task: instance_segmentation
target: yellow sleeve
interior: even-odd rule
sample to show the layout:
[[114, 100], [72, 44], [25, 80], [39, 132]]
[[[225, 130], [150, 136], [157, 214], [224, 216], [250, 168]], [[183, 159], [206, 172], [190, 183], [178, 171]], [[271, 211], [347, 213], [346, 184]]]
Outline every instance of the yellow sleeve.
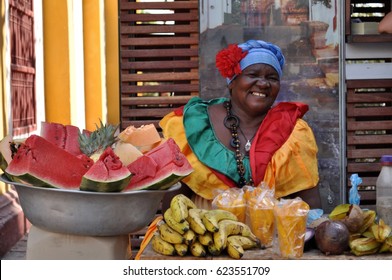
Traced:
[[225, 190], [230, 188], [222, 182], [208, 167], [201, 163], [191, 149], [187, 142], [183, 122], [183, 117], [175, 114], [172, 112], [167, 115], [161, 120], [159, 124], [162, 129], [163, 135], [165, 139], [171, 138], [175, 140], [181, 151], [187, 158], [194, 170], [193, 172], [182, 180], [186, 184], [197, 194], [205, 199], [212, 200], [219, 190]]
[[264, 181], [270, 186], [275, 186], [275, 196], [279, 198], [295, 193], [299, 191], [309, 189], [316, 186], [319, 180], [317, 156], [318, 148], [312, 130], [304, 120], [300, 119], [299, 118], [291, 135], [281, 148], [277, 150], [268, 166], [265, 174]]

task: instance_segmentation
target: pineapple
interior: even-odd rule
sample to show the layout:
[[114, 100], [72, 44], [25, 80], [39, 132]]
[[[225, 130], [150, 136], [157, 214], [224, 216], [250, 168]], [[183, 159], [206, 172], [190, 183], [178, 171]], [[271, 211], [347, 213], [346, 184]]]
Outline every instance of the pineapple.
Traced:
[[81, 151], [95, 161], [99, 158], [100, 154], [108, 147], [113, 145], [117, 141], [117, 137], [113, 136], [118, 128], [118, 125], [114, 126], [110, 124], [103, 124], [100, 119], [100, 126], [96, 125], [96, 129], [90, 134], [79, 133], [79, 143]]

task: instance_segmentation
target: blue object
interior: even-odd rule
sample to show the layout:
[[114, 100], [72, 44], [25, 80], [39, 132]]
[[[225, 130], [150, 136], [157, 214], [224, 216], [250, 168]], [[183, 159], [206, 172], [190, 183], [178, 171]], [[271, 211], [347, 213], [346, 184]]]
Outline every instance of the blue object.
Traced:
[[321, 209], [310, 209], [307, 216], [307, 226], [308, 226], [315, 220], [319, 219], [323, 214], [323, 210]]
[[352, 174], [350, 177], [351, 184], [352, 186], [349, 192], [349, 203], [359, 205], [360, 203], [360, 196], [358, 192], [358, 185], [362, 183], [362, 179], [357, 175], [359, 174]]

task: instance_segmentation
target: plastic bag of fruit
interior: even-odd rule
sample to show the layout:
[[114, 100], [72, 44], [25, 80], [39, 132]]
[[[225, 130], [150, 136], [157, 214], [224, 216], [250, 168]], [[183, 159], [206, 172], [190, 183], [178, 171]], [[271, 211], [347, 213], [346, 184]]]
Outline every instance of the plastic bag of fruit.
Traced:
[[298, 197], [294, 199], [281, 199], [274, 207], [275, 222], [277, 233], [277, 244], [279, 254], [284, 258], [293, 259], [302, 257], [304, 249], [307, 215], [310, 209], [309, 205], [300, 198]]
[[246, 213], [247, 218], [246, 222], [251, 229], [253, 233], [257, 236], [261, 243], [265, 247], [271, 247], [273, 243], [275, 230], [274, 231], [275, 220], [273, 211], [276, 200], [274, 197], [274, 189], [269, 188], [266, 184], [262, 184], [257, 187], [247, 187], [245, 190], [246, 204], [247, 202]]
[[245, 223], [246, 221], [246, 202], [244, 196], [244, 190], [239, 188], [231, 188], [217, 194], [214, 198], [212, 202], [212, 209], [221, 209], [229, 211], [236, 215], [239, 221]]

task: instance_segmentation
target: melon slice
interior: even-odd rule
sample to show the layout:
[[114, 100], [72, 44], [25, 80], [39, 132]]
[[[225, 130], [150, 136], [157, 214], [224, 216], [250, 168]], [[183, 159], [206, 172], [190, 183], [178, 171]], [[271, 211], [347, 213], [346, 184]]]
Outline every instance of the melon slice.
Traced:
[[105, 148], [105, 150], [94, 164], [86, 173], [83, 177], [81, 182], [80, 189], [85, 191], [108, 192], [120, 192], [128, 185], [131, 178], [131, 172], [127, 168], [121, 161], [119, 157], [115, 154], [111, 147]]
[[78, 140], [80, 131], [78, 127], [71, 125], [64, 125], [59, 123], [41, 122], [41, 129], [40, 136], [44, 138], [55, 145], [65, 150], [74, 155], [78, 155], [82, 154]]
[[4, 171], [6, 171], [5, 170], [12, 158], [11, 146], [12, 140], [12, 136], [10, 135], [6, 135], [0, 142], [0, 169]]
[[143, 155], [142, 152], [133, 145], [129, 143], [119, 140], [116, 144], [114, 150], [115, 153], [120, 159], [124, 165], [128, 165]]
[[172, 138], [169, 139], [149, 152], [145, 154], [127, 166], [130, 171], [133, 175], [128, 186], [125, 189], [125, 191], [144, 189], [166, 189], [178, 182], [183, 178], [191, 173], [193, 169], [186, 157], [181, 152], [178, 146]]
[[91, 166], [86, 163], [86, 159], [77, 157], [48, 141], [42, 137], [37, 135], [32, 135], [27, 138], [25, 142], [20, 145], [17, 152], [9, 164], [5, 171], [6, 175], [13, 180], [21, 180], [35, 186], [74, 189], [79, 189], [80, 184], [83, 176]]
[[148, 125], [143, 125], [139, 127], [132, 126], [134, 125], [129, 126], [118, 135], [118, 138], [123, 141], [131, 144], [138, 147], [146, 146], [150, 146], [161, 141], [161, 138], [156, 128], [153, 124], [146, 124]]

